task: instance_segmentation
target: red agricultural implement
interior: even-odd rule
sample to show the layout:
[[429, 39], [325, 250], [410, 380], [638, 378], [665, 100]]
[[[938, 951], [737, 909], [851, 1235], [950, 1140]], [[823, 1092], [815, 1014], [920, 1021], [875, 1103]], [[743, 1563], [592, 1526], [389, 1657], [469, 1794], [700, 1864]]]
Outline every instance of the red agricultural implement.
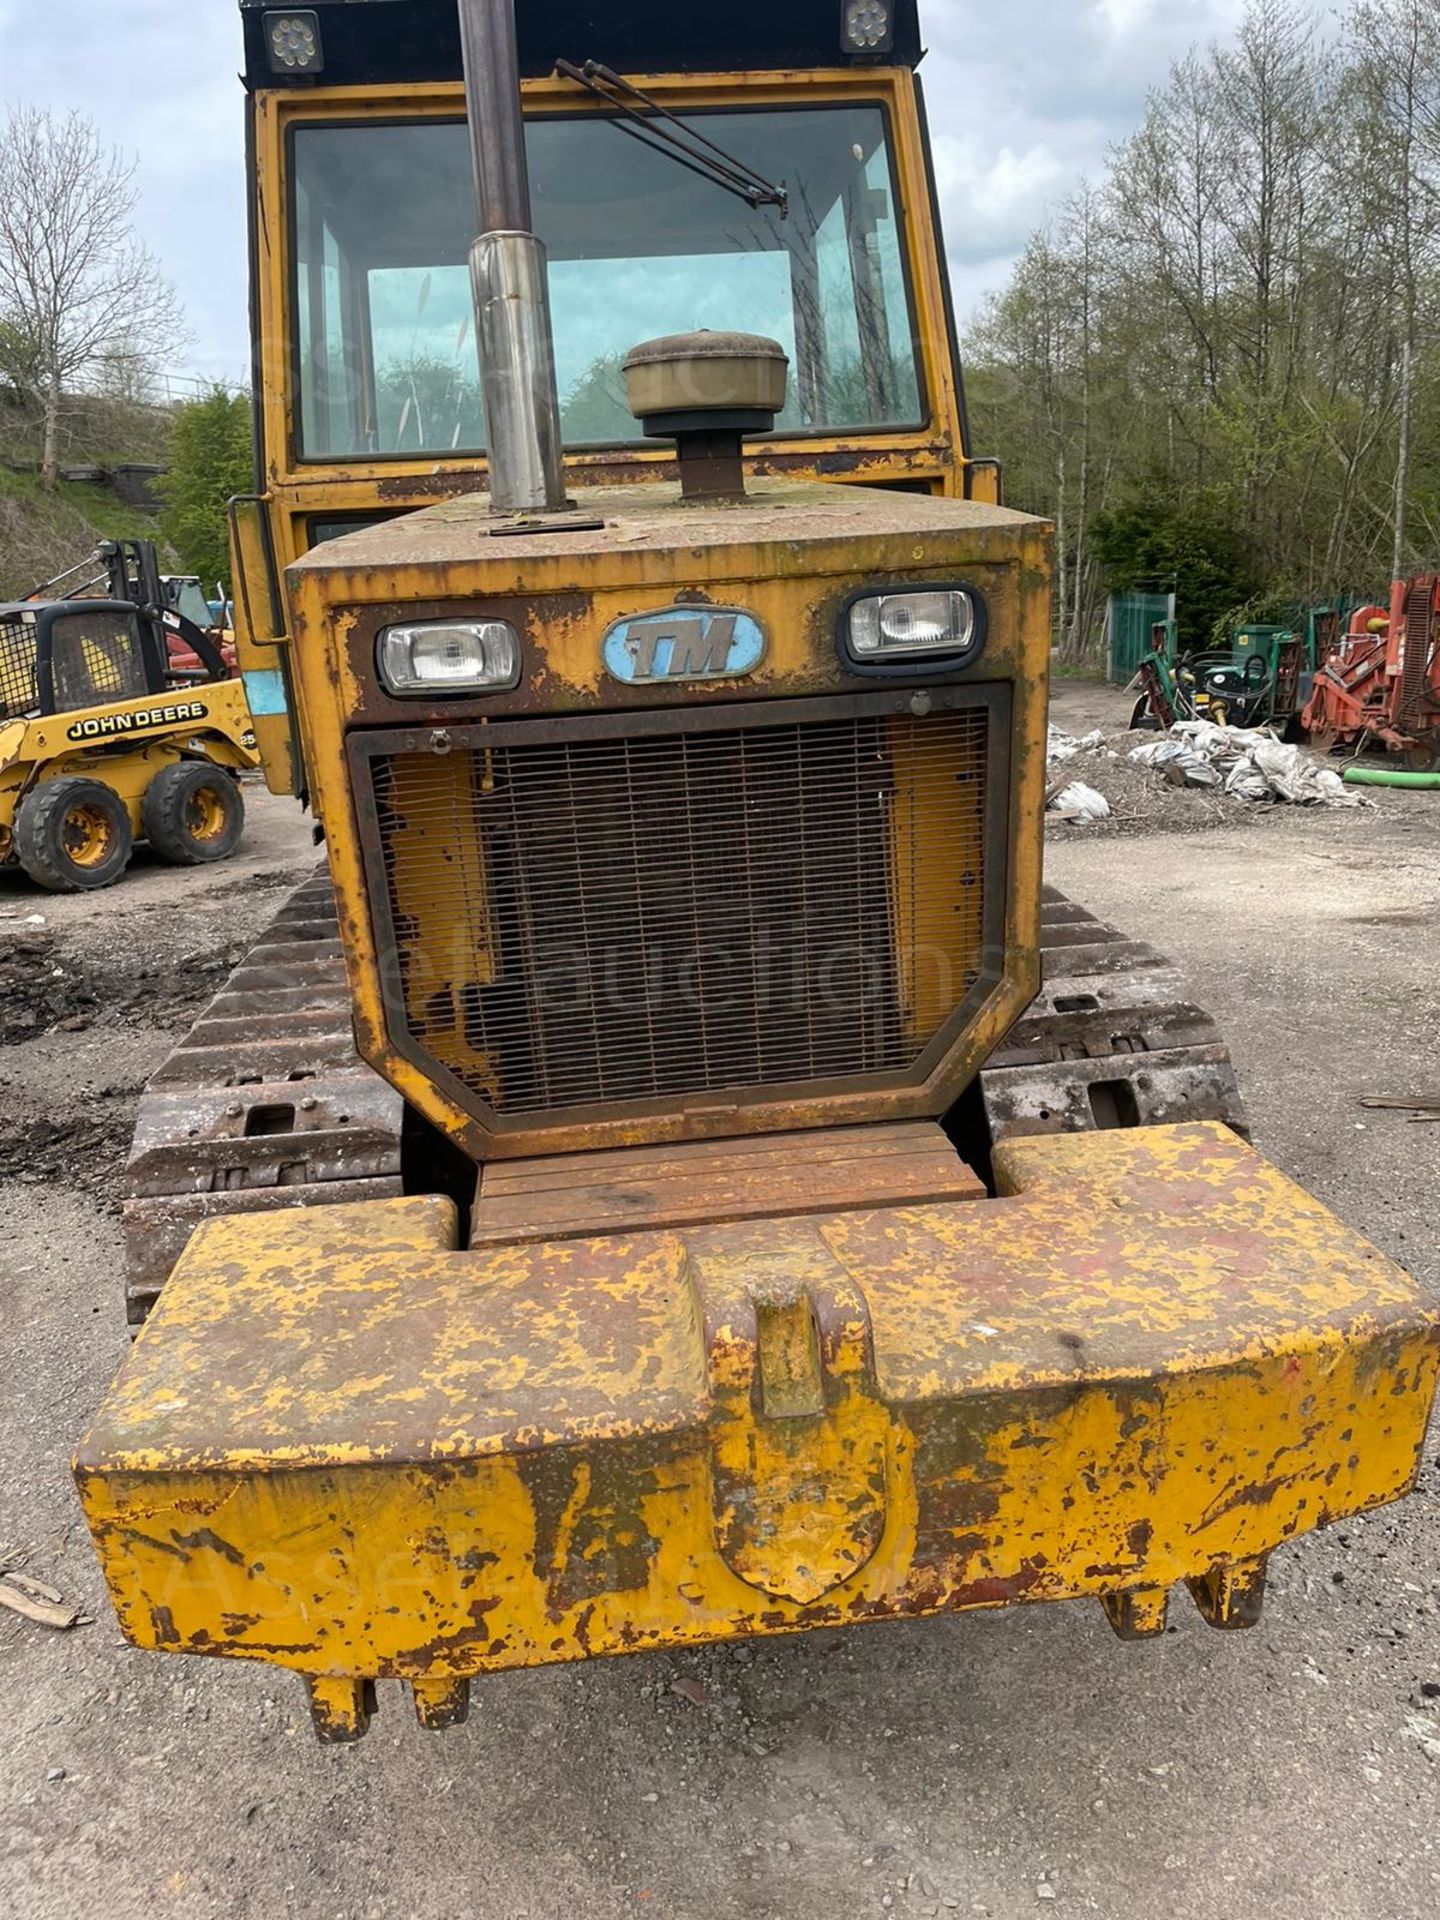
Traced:
[[1357, 749], [1367, 744], [1383, 746], [1421, 769], [1440, 764], [1440, 575], [1426, 574], [1394, 582], [1389, 609], [1369, 605], [1355, 610], [1347, 634], [1317, 672], [1302, 721], [1316, 749], [1323, 752], [1339, 745]]

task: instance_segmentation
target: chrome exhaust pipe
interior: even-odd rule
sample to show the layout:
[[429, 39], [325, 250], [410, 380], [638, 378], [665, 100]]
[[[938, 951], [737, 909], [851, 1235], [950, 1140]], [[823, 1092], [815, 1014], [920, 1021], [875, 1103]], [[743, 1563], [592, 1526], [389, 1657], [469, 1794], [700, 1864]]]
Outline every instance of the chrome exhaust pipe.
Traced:
[[469, 257], [487, 430], [492, 510], [498, 514], [550, 512], [567, 506], [563, 469], [563, 445], [548, 288], [546, 249], [534, 234], [520, 88], [514, 0], [458, 0], [468, 120], [480, 232]]

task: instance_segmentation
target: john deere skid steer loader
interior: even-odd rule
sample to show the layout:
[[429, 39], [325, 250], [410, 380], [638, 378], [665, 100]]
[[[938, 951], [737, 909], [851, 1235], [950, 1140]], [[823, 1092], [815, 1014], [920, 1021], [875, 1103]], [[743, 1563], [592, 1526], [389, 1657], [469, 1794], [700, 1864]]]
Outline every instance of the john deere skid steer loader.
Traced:
[[76, 1462], [80, 1491], [124, 1632], [140, 1647], [264, 1660], [304, 1675], [323, 1738], [363, 1733], [378, 1681], [405, 1681], [427, 1727], [462, 1719], [473, 1678], [514, 1666], [1032, 1600], [1093, 1596], [1124, 1636], [1159, 1634], [1178, 1586], [1221, 1628], [1256, 1620], [1271, 1550], [1306, 1529], [1398, 1497], [1412, 1482], [1435, 1383], [1437, 1316], [1408, 1278], [1250, 1149], [1224, 1046], [1162, 960], [1041, 888], [1050, 581], [1048, 528], [997, 503], [997, 473], [968, 450], [919, 84], [915, 0], [734, 0], [723, 8], [535, 2], [428, 0], [338, 0], [297, 11], [245, 0], [261, 468], [256, 498], [235, 504], [238, 642], [271, 785], [308, 795], [326, 836], [330, 873], [300, 894], [151, 1088], [131, 1164], [132, 1311], [149, 1319]]
[[[244, 802], [237, 775], [260, 764], [244, 690], [206, 634], [164, 603], [152, 542], [104, 542], [98, 577], [65, 597], [0, 604], [0, 869], [16, 864], [37, 884], [53, 892], [90, 892], [121, 880], [141, 839], [162, 859], [185, 866], [225, 860], [236, 851], [244, 831]], [[102, 583], [109, 588], [104, 598], [83, 597]]]

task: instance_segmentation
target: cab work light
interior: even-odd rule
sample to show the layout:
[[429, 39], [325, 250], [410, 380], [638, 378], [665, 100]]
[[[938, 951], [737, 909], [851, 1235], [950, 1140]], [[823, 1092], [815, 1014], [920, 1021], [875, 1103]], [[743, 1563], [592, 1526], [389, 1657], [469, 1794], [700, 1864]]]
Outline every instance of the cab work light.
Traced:
[[842, 45], [846, 51], [854, 53], [881, 53], [890, 51], [894, 44], [894, 19], [893, 0], [844, 0], [842, 11]]
[[324, 54], [318, 15], [313, 9], [265, 13], [264, 26], [269, 62], [276, 74], [318, 74], [324, 70]]

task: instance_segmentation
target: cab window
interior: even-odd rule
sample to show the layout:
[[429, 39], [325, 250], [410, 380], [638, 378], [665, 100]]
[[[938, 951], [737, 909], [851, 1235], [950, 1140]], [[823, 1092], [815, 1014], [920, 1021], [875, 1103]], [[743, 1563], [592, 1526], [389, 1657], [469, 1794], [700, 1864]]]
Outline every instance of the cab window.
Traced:
[[[640, 340], [702, 328], [747, 330], [780, 339], [792, 361], [789, 401], [776, 430], [811, 435], [923, 424], [924, 409], [886, 116], [877, 105], [696, 114], [707, 135], [790, 189], [790, 216], [749, 206], [595, 116], [538, 119], [527, 130], [536, 226], [549, 251], [558, 376], [567, 445], [578, 447], [636, 443], [641, 436], [625, 402], [622, 361]], [[296, 340], [302, 458], [324, 460], [484, 451], [485, 434], [466, 265], [475, 227], [467, 137], [463, 122], [297, 127], [292, 137]]]

